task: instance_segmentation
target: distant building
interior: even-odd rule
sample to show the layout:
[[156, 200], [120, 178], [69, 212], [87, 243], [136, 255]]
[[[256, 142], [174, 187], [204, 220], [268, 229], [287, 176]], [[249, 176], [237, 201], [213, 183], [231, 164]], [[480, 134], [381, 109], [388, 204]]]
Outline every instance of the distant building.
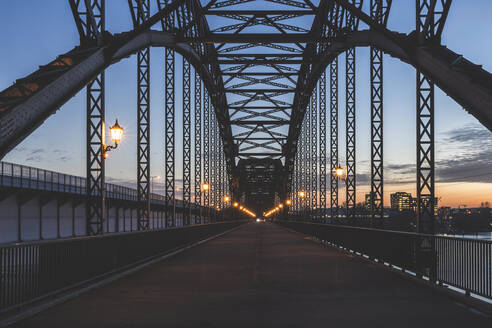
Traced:
[[[436, 196], [434, 199], [434, 215], [437, 216], [438, 214], [438, 199]], [[417, 198], [413, 198], [412, 201], [411, 208], [415, 211], [417, 211]], [[423, 198], [423, 202], [424, 206], [427, 206], [428, 199], [431, 199], [429, 198]]]
[[374, 192], [370, 192], [372, 193], [365, 194], [365, 199], [364, 206], [367, 210], [371, 210], [371, 205], [376, 197], [376, 193]]
[[390, 195], [391, 209], [400, 211], [407, 210], [411, 210], [413, 201], [412, 200], [412, 196], [410, 193], [404, 192], [397, 192]]

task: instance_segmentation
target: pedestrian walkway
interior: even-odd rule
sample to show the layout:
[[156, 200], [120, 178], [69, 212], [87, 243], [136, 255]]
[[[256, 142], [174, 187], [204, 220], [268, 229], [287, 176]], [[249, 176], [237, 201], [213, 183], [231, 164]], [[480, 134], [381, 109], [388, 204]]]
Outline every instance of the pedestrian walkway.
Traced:
[[146, 269], [59, 305], [17, 324], [16, 327], [62, 327], [66, 328], [89, 327], [230, 327], [281, 327], [285, 328], [302, 327], [461, 327], [492, 327], [492, 322], [490, 318], [427, 288], [372, 264], [330, 248], [318, 245], [300, 235], [273, 224], [263, 223], [251, 223], [221, 237], [156, 264]]

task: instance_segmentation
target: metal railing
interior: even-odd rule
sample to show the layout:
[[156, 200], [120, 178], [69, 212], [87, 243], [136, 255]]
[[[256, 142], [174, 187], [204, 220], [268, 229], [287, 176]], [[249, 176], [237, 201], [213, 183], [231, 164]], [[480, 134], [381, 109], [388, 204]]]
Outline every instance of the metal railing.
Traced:
[[143, 232], [132, 232], [48, 241], [29, 242], [0, 246], [0, 312], [11, 310], [25, 304], [79, 285], [169, 252], [228, 230], [241, 224], [245, 221], [236, 221], [210, 224], [205, 224]]
[[433, 264], [436, 275], [436, 283], [449, 285], [461, 289], [468, 295], [472, 294], [492, 299], [492, 241], [473, 239], [426, 235], [414, 233], [383, 230], [335, 225], [288, 221], [276, 221], [281, 225], [328, 243], [334, 246], [348, 250], [375, 261], [385, 263], [403, 270], [417, 273], [421, 267], [417, 250], [424, 237], [434, 244]]
[[[68, 193], [82, 195], [86, 195], [86, 178], [56, 172], [27, 166], [5, 162], [0, 162], [0, 187], [20, 188], [53, 192]], [[105, 195], [107, 198], [124, 200], [137, 201], [137, 190], [132, 188], [122, 186], [110, 183], [105, 183]], [[159, 194], [151, 193], [150, 196], [152, 203], [165, 204], [165, 196]], [[182, 200], [175, 200], [176, 206], [180, 207], [184, 204]], [[191, 208], [199, 207], [196, 204], [192, 203]]]

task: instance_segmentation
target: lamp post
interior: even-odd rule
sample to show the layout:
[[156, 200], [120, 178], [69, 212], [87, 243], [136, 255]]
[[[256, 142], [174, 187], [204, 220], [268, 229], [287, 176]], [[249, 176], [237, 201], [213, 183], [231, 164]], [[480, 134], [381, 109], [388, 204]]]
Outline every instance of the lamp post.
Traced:
[[[345, 181], [346, 177], [345, 174], [345, 170], [339, 165], [338, 164], [333, 173], [331, 174], [335, 175], [335, 176], [338, 180]], [[338, 206], [336, 210], [337, 211], [336, 216], [338, 219]], [[331, 213], [332, 215], [332, 221], [333, 219], [333, 213]]]
[[301, 213], [304, 212], [304, 200], [306, 196], [306, 192], [303, 190], [299, 190], [298, 192], [298, 196], [301, 200]]
[[118, 120], [116, 118], [115, 124], [109, 128], [110, 132], [111, 139], [114, 143], [114, 145], [107, 145], [109, 146], [104, 145], [104, 158], [106, 158], [109, 156], [108, 152], [117, 148], [118, 146], [118, 142], [120, 142], [123, 134], [123, 128], [118, 124]]
[[[209, 195], [210, 186], [209, 183], [205, 182], [201, 184], [201, 191], [207, 193], [207, 195], [206, 199], [210, 200]], [[206, 217], [209, 222], [210, 220], [210, 204], [203, 204], [206, 205]]]
[[[115, 124], [109, 128], [111, 140], [114, 142], [114, 145], [106, 145], [104, 138], [104, 132], [103, 130], [102, 147], [102, 157], [100, 165], [102, 170], [104, 171], [104, 163], [105, 159], [108, 158], [109, 152], [117, 148], [118, 144], [121, 140], [123, 135], [123, 128], [118, 124], [118, 120], [116, 118]], [[98, 202], [100, 202], [101, 206], [101, 230], [104, 221], [108, 222], [107, 223], [107, 228], [109, 232], [109, 220], [106, 220], [106, 207], [104, 175], [104, 172], [101, 174], [103, 175], [102, 182], [100, 189], [100, 194]], [[89, 198], [92, 198], [92, 196], [89, 191]], [[103, 127], [105, 126], [103, 121]], [[119, 229], [119, 227], [116, 228]]]

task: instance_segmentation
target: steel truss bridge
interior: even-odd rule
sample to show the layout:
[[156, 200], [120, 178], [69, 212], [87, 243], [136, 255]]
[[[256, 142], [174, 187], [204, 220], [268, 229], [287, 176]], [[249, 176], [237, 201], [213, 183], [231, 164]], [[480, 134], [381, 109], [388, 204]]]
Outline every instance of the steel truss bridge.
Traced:
[[[139, 203], [138, 226], [141, 231], [149, 228], [150, 144], [150, 47], [165, 47], [165, 196], [171, 210], [166, 212], [166, 219], [173, 225], [174, 215], [176, 153], [175, 116], [183, 116], [183, 200], [189, 214], [192, 200], [208, 208], [223, 208], [226, 194], [261, 213], [280, 201], [290, 198], [293, 202], [288, 212], [313, 215], [311, 208], [331, 208], [331, 217], [337, 216], [339, 207], [338, 178], [332, 173], [339, 166], [338, 125], [343, 118], [346, 124], [346, 218], [355, 218], [356, 168], [356, 54], [355, 47], [370, 47], [371, 122], [371, 215], [376, 225], [383, 216], [383, 52], [415, 67], [416, 73], [418, 232], [432, 232], [434, 193], [434, 90], [435, 84], [488, 128], [492, 130], [492, 75], [441, 44], [441, 38], [452, 0], [416, 0], [416, 28], [407, 34], [396, 33], [386, 27], [391, 10], [392, 0], [371, 0], [368, 12], [362, 10], [363, 0], [337, 0], [313, 2], [306, 0], [269, 0], [256, 7], [253, 0], [198, 1], [194, 0], [159, 1], [152, 7], [149, 0], [129, 0], [128, 5], [134, 28], [130, 31], [111, 35], [105, 28], [105, 0], [69, 0], [81, 44], [0, 92], [0, 157], [8, 153], [69, 99], [85, 87], [87, 91], [87, 225], [89, 234], [103, 233], [105, 172], [104, 145], [105, 88], [104, 69], [131, 55], [137, 55], [138, 123], [137, 187]], [[346, 104], [338, 104], [338, 56], [346, 52]], [[182, 71], [176, 72], [176, 53], [183, 57]], [[346, 105], [346, 117], [338, 118], [338, 107]], [[212, 192], [201, 192], [202, 183], [210, 183]], [[183, 99], [181, 112], [175, 107], [177, 95]], [[297, 190], [306, 190], [307, 197], [300, 199]], [[177, 76], [183, 81], [180, 89], [176, 82]], [[219, 26], [210, 29], [209, 19]]]
[[[235, 216], [234, 205], [254, 210], [259, 215], [280, 204], [285, 205], [275, 218], [280, 225], [311, 236], [317, 240], [380, 264], [406, 271], [433, 284], [446, 284], [488, 299], [492, 298], [491, 271], [491, 242], [434, 236], [435, 174], [434, 137], [435, 114], [434, 92], [436, 85], [490, 130], [492, 126], [492, 74], [441, 44], [441, 38], [453, 0], [416, 0], [415, 30], [403, 35], [387, 28], [393, 0], [353, 0], [174, 0], [130, 0], [123, 2], [130, 12], [133, 26], [129, 31], [113, 34], [105, 29], [106, 9], [105, 0], [68, 0], [80, 38], [80, 44], [0, 92], [0, 160], [78, 92], [86, 88], [87, 170], [85, 179], [1, 162], [0, 202], [15, 193], [23, 194], [23, 201], [18, 203], [17, 244], [0, 245], [0, 317], [4, 310], [18, 309], [47, 295], [92, 281], [240, 226], [247, 216]], [[384, 215], [383, 118], [383, 54], [387, 54], [414, 67], [416, 72], [417, 218], [416, 234], [380, 230]], [[105, 69], [135, 54], [137, 58], [137, 157], [137, 190], [107, 184], [105, 177]], [[373, 230], [325, 223], [326, 214], [336, 224], [344, 199], [344, 224], [356, 221], [356, 111], [356, 47], [370, 47], [371, 146], [370, 217]], [[164, 47], [165, 196], [151, 194], [150, 155], [150, 47]], [[39, 210], [39, 239], [42, 239], [42, 208], [57, 195], [57, 237], [61, 237], [60, 208], [72, 198], [72, 238], [53, 241], [22, 242], [20, 213], [22, 204], [42, 193]], [[345, 196], [339, 195], [339, 179], [335, 173], [340, 167], [339, 138], [345, 140]], [[121, 209], [125, 228], [125, 213], [130, 212], [130, 233], [126, 228], [109, 231], [109, 204], [116, 208], [115, 226], [119, 226]], [[87, 237], [77, 237], [75, 230], [75, 210], [83, 203]], [[278, 227], [270, 224], [264, 231], [276, 244], [286, 242]], [[178, 200], [176, 195], [176, 163], [182, 163], [183, 198]], [[182, 158], [176, 150], [176, 119], [182, 117]], [[263, 234], [249, 224], [244, 230], [250, 241]], [[345, 65], [345, 88], [339, 88], [339, 65]], [[347, 126], [345, 136], [338, 136], [341, 121]], [[341, 104], [338, 98], [340, 91], [345, 91], [345, 103]], [[339, 117], [340, 106], [346, 106], [346, 117]], [[181, 109], [177, 105], [177, 98], [183, 99]], [[135, 233], [132, 219], [136, 212]]]

